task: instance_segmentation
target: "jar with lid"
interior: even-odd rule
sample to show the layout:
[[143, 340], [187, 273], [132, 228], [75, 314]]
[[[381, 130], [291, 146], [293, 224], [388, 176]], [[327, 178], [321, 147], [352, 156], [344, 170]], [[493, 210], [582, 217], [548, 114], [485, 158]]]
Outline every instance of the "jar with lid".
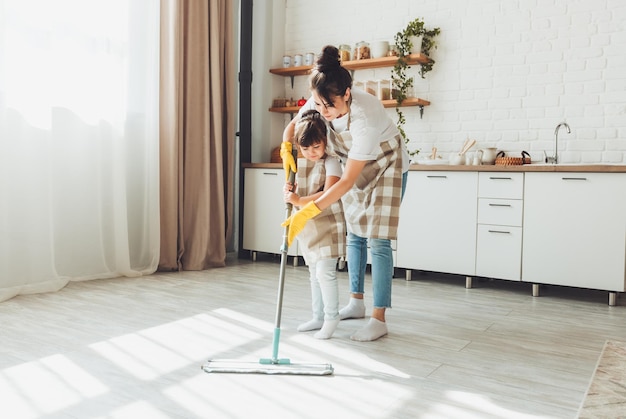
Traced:
[[391, 96], [391, 88], [392, 84], [390, 79], [385, 79], [383, 80], [379, 80], [378, 82], [377, 97], [381, 100], [388, 100], [392, 99]]
[[341, 44], [338, 49], [339, 51], [339, 57], [341, 62], [348, 61], [350, 60], [351, 52], [351, 48], [349, 45], [345, 44]]
[[362, 42], [358, 42], [355, 46], [354, 55], [354, 60], [368, 59], [371, 58], [370, 51], [369, 43], [368, 43], [364, 41], [360, 41]]
[[387, 53], [387, 56], [398, 56], [398, 50], [396, 45], [389, 45], [389, 49]]

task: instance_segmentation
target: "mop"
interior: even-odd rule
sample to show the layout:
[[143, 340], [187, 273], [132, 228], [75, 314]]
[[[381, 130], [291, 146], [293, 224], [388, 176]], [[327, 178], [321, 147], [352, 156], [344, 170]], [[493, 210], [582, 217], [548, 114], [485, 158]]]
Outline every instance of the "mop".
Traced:
[[[252, 361], [226, 360], [208, 360], [201, 368], [208, 373], [247, 373], [270, 374], [305, 375], [331, 375], [334, 370], [332, 364], [293, 363], [287, 358], [279, 358], [278, 356], [281, 327], [282, 301], [284, 290], [285, 272], [288, 256], [288, 238], [289, 226], [284, 227], [283, 240], [281, 247], [281, 256], [279, 276], [278, 294], [276, 307], [275, 322], [273, 337], [272, 354], [271, 358], [262, 358], [256, 362]], [[290, 217], [292, 210], [292, 204], [286, 203], [286, 219]], [[289, 171], [289, 182], [294, 184], [295, 180], [295, 172]], [[294, 156], [294, 162], [297, 158], [297, 150], [294, 148], [293, 152]]]

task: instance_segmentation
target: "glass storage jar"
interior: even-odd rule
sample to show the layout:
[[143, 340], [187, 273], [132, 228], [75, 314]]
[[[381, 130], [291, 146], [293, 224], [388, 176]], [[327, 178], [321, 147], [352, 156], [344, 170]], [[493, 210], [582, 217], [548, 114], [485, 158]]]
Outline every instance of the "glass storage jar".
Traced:
[[339, 57], [341, 62], [348, 61], [350, 60], [351, 54], [351, 48], [350, 46], [346, 44], [343, 44], [338, 47], [339, 52]]
[[354, 52], [354, 60], [368, 59], [371, 58], [370, 51], [369, 43], [365, 42], [366, 41], [361, 41], [356, 44]]
[[383, 80], [379, 80], [378, 83], [377, 97], [381, 100], [390, 100], [391, 98], [391, 80], [389, 79], [385, 79]]
[[365, 82], [361, 81], [353, 81], [353, 88], [356, 89], [365, 90], [365, 86], [366, 86]]

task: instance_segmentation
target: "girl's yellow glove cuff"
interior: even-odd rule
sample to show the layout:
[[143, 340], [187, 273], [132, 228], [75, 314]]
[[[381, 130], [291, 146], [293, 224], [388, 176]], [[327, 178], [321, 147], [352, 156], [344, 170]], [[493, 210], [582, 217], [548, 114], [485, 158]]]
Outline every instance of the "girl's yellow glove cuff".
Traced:
[[296, 235], [300, 233], [306, 224], [307, 221], [321, 213], [321, 211], [312, 200], [298, 211], [290, 216], [290, 217], [281, 224], [284, 228], [285, 227], [289, 226], [287, 238], [288, 240], [288, 246], [292, 246], [291, 245]]

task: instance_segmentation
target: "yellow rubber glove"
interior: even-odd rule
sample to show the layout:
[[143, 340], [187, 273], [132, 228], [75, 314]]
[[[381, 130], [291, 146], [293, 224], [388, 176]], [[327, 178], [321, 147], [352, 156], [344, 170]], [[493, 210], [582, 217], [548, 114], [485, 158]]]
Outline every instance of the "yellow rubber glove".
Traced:
[[281, 143], [280, 154], [285, 172], [286, 180], [289, 180], [290, 171], [296, 174], [297, 170], [296, 165], [292, 152], [292, 143], [288, 141], [284, 141]]
[[308, 220], [320, 214], [321, 210], [317, 207], [313, 201], [310, 201], [298, 211], [290, 216], [290, 217], [281, 224], [284, 227], [289, 226], [288, 235], [288, 246], [292, 246], [291, 245], [296, 235], [300, 233]]

